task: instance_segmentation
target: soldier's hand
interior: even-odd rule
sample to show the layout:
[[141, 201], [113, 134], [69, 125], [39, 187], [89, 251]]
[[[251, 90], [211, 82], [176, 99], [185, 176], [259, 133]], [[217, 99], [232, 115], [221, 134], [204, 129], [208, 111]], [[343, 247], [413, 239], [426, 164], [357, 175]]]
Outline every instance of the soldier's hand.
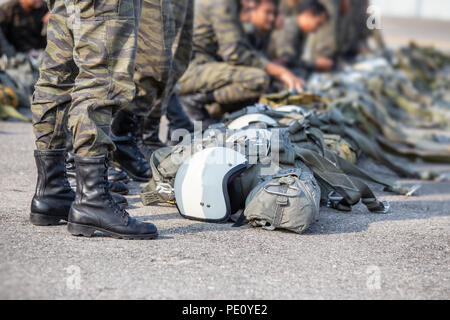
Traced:
[[295, 90], [299, 92], [303, 92], [304, 80], [296, 76], [290, 71], [286, 68], [276, 63], [272, 62], [266, 66], [265, 71], [271, 76], [275, 78], [286, 86], [287, 86], [289, 90]]
[[291, 72], [287, 70], [281, 75], [279, 80], [288, 87], [289, 91], [294, 90], [298, 92], [303, 92], [303, 85], [306, 84], [304, 80], [296, 76]]
[[50, 12], [47, 12], [43, 18], [42, 17], [42, 21], [44, 24], [48, 24], [50, 16]]
[[334, 64], [335, 63], [331, 60], [327, 58], [323, 57], [318, 57], [315, 62], [318, 71], [327, 71], [333, 68]]

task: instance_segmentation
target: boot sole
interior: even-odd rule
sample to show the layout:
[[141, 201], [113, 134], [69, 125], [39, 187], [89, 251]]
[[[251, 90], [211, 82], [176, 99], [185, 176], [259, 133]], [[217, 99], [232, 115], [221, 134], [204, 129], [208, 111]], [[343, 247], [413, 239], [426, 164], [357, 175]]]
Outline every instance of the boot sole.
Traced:
[[30, 213], [30, 221], [33, 225], [38, 226], [50, 226], [59, 225], [61, 220], [67, 221], [68, 217], [58, 216], [51, 216], [43, 214], [34, 213]]
[[128, 177], [125, 179], [119, 179], [113, 180], [108, 178], [109, 181], [114, 182], [120, 182], [126, 184], [128, 184], [130, 182], [130, 178]]
[[116, 191], [111, 190], [109, 191], [117, 194], [124, 195], [124, 196], [129, 194], [129, 190], [125, 191], [118, 192]]
[[130, 178], [135, 181], [140, 182], [149, 182], [151, 178], [152, 177], [148, 178], [138, 177], [136, 176], [128, 170], [123, 167], [118, 163], [114, 161], [111, 161], [111, 164], [115, 166], [125, 172], [126, 172], [129, 177]]
[[124, 209], [128, 208], [128, 204], [129, 206], [128, 202], [126, 203], [118, 203], [119, 206], [123, 209]]
[[115, 233], [101, 228], [90, 226], [73, 223], [68, 222], [68, 230], [72, 235], [77, 236], [92, 237], [95, 231], [99, 231], [107, 235], [116, 239], [131, 240], [149, 240], [154, 239], [158, 237], [158, 233], [142, 235], [127, 235]]

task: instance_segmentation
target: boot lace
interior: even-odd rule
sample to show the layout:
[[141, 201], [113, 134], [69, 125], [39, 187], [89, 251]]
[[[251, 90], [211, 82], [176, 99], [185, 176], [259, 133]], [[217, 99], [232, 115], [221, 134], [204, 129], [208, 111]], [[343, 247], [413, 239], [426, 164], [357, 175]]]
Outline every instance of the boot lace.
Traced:
[[121, 208], [116, 202], [112, 196], [110, 189], [108, 178], [108, 160], [106, 157], [105, 162], [105, 166], [103, 174], [103, 180], [101, 186], [103, 187], [104, 191], [103, 195], [104, 199], [108, 201], [110, 207], [114, 209], [114, 213], [120, 215], [124, 221], [128, 221], [129, 214], [126, 210]]

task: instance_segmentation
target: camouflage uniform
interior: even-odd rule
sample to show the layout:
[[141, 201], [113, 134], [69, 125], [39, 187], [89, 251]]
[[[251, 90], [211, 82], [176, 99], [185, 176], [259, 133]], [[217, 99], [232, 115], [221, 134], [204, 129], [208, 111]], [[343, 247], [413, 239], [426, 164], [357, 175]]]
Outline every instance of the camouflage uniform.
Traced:
[[307, 56], [308, 60], [313, 61], [320, 57], [326, 57], [332, 59], [334, 59], [338, 50], [338, 28], [340, 17], [339, 11], [340, 9], [340, 0], [319, 0], [327, 9], [329, 16], [328, 20], [319, 30], [308, 37], [307, 44], [308, 52]]
[[180, 86], [179, 95], [185, 95], [199, 93], [213, 93], [216, 102], [222, 105], [229, 105], [257, 98], [267, 89], [270, 80], [264, 69], [269, 61], [262, 55], [252, 48], [245, 38], [245, 34], [239, 18], [239, 0], [197, 0], [195, 6], [195, 13], [193, 47], [193, 61], [184, 75], [179, 82]]
[[67, 122], [73, 135], [73, 150], [78, 156], [87, 157], [102, 155], [115, 148], [109, 136], [111, 118], [114, 111], [130, 102], [134, 96], [135, 88], [133, 80], [134, 64], [136, 52], [137, 32], [141, 4], [139, 0], [87, 0], [83, 1], [67, 0], [48, 0], [48, 6], [51, 12], [47, 36], [48, 43], [40, 72], [40, 78], [36, 86], [32, 107], [34, 132], [36, 136], [36, 145], [38, 149], [57, 149], [64, 148], [66, 140]]
[[339, 57], [351, 57], [357, 55], [360, 50], [366, 42], [370, 34], [370, 30], [367, 27], [366, 23], [368, 18], [366, 10], [367, 1], [361, 0], [351, 0], [351, 5], [350, 10], [348, 13], [341, 17], [339, 25], [338, 40]]
[[289, 1], [285, 0], [281, 0], [280, 3], [279, 8], [279, 12], [284, 15], [287, 16], [292, 16], [298, 14], [302, 5], [304, 1], [305, 0], [297, 0], [296, 3], [290, 4]]
[[319, 0], [327, 7], [330, 17], [329, 21], [319, 30], [308, 38], [309, 58], [313, 61], [319, 57], [323, 56], [333, 59], [346, 58], [354, 56], [358, 53], [363, 43], [365, 43], [369, 34], [369, 31], [366, 25], [367, 17], [366, 9], [367, 1], [359, 0], [350, 0], [350, 10], [344, 14], [340, 13], [341, 0]]
[[291, 16], [286, 18], [282, 29], [276, 30], [273, 34], [271, 47], [274, 47], [275, 54], [275, 58], [283, 59], [287, 63], [287, 67], [293, 70], [297, 69], [312, 70], [316, 67], [314, 63], [310, 63], [303, 60], [303, 52], [307, 37], [300, 28], [297, 21], [297, 16]]
[[255, 25], [251, 22], [244, 22], [243, 25], [243, 29], [245, 33], [246, 39], [251, 46], [262, 55], [269, 56], [269, 49], [271, 36], [272, 32], [260, 32]]
[[143, 0], [142, 15], [138, 36], [138, 45], [136, 63], [136, 72], [134, 78], [136, 85], [136, 97], [129, 110], [139, 116], [149, 116], [153, 118], [159, 118], [178, 80], [185, 72], [189, 64], [191, 56], [194, 13], [192, 0], [179, 0], [175, 1], [161, 0]]

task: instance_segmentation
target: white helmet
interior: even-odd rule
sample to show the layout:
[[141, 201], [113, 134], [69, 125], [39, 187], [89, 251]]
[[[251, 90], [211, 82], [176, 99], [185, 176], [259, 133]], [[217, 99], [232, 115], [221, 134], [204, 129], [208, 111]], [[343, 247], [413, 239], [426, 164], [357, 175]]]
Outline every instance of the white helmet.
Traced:
[[175, 195], [177, 207], [181, 215], [185, 218], [210, 222], [224, 222], [228, 220], [230, 216], [241, 208], [234, 208], [232, 196], [234, 192], [231, 189], [233, 180], [243, 172], [247, 168], [248, 162], [246, 158], [241, 154], [229, 148], [218, 147], [214, 148], [207, 148], [194, 154], [183, 163], [177, 172], [174, 185]]
[[234, 130], [239, 130], [248, 127], [250, 124], [255, 123], [264, 123], [268, 125], [269, 126], [274, 127], [278, 126], [278, 125], [277, 121], [266, 115], [262, 114], [254, 113], [256, 114], [247, 114], [240, 117], [231, 122], [228, 126], [229, 129]]

